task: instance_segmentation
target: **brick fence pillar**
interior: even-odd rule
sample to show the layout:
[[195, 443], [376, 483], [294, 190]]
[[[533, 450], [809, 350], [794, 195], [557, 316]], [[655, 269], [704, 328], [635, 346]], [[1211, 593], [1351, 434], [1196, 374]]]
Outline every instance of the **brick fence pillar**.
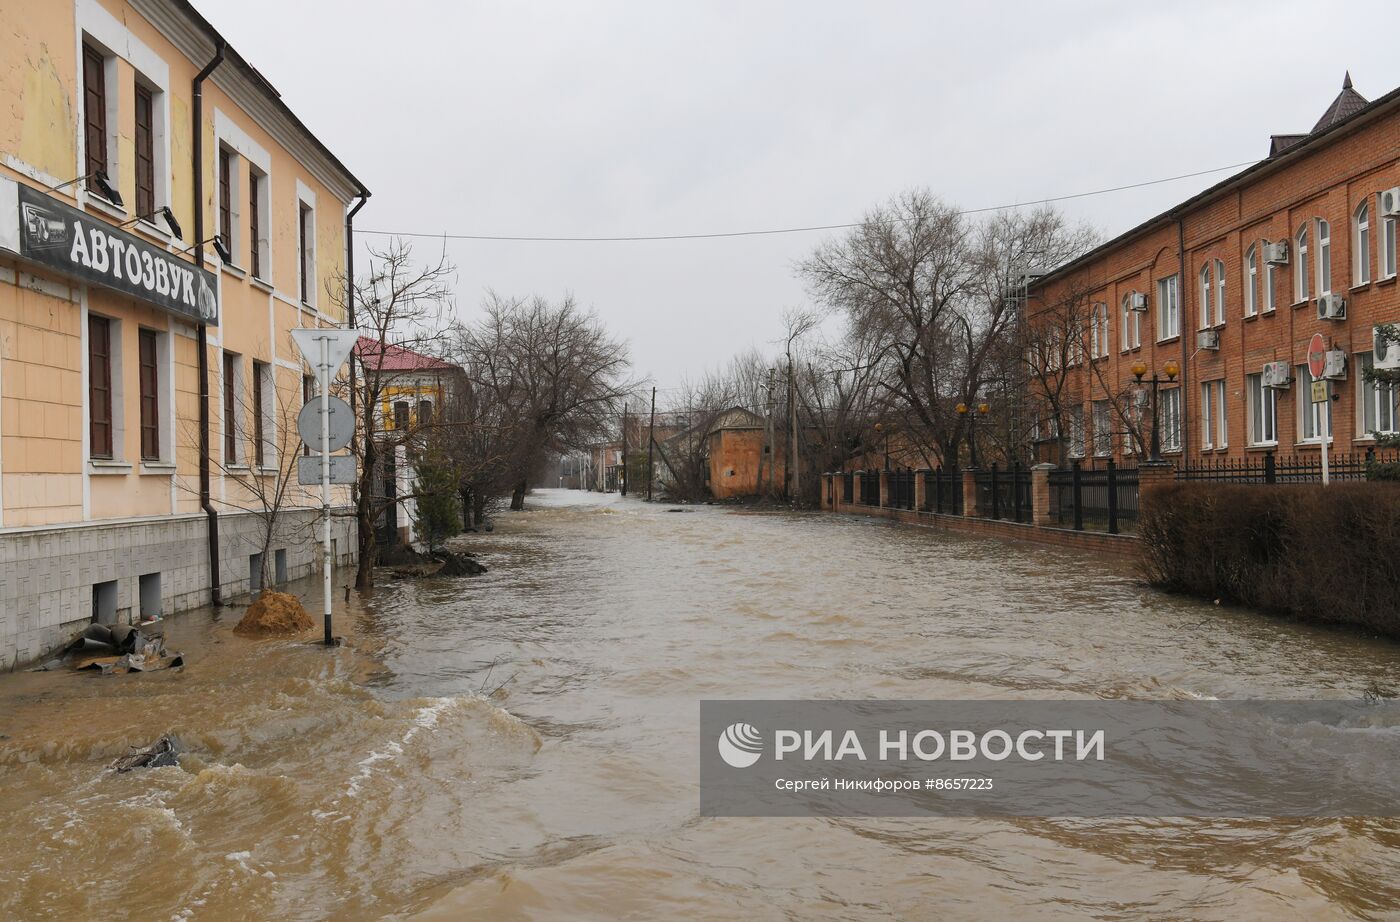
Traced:
[[914, 511], [918, 512], [924, 509], [926, 500], [926, 485], [925, 472], [921, 470], [914, 472], [913, 476], [914, 482]]
[[890, 502], [889, 471], [882, 470], [878, 473], [879, 503], [880, 508], [887, 508]]
[[975, 469], [964, 469], [962, 473], [963, 507], [963, 516], [974, 517], [981, 515], [978, 505], [978, 495]]
[[1158, 462], [1146, 461], [1139, 464], [1138, 472], [1139, 496], [1139, 515], [1143, 514], [1149, 507], [1153, 500], [1152, 495], [1158, 488], [1175, 482], [1175, 468], [1171, 461], [1162, 461]]
[[820, 508], [824, 511], [835, 511], [835, 485], [833, 475], [829, 473], [823, 473], [820, 476], [821, 487], [820, 485]]
[[1052, 508], [1049, 474], [1056, 466], [1049, 463], [1041, 463], [1033, 466], [1031, 470], [1032, 490], [1033, 524], [1040, 527], [1052, 527], [1058, 524], [1058, 519]]

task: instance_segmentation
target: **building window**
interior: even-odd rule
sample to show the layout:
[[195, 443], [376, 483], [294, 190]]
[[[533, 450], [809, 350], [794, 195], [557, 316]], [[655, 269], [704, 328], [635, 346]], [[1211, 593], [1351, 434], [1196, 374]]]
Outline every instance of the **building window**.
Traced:
[[1158, 341], [1166, 340], [1180, 335], [1181, 329], [1178, 276], [1174, 275], [1157, 281], [1158, 304]]
[[158, 346], [158, 334], [153, 330], [139, 329], [139, 386], [141, 457], [143, 461], [159, 461], [161, 457]]
[[1214, 321], [1217, 326], [1223, 325], [1226, 321], [1226, 284], [1225, 263], [1218, 259], [1213, 262], [1213, 268], [1215, 279], [1215, 316]]
[[431, 401], [427, 399], [418, 401], [418, 426], [423, 427], [431, 425], [433, 421], [433, 405]]
[[1332, 402], [1329, 400], [1324, 403], [1314, 403], [1310, 400], [1312, 379], [1308, 366], [1304, 364], [1297, 367], [1297, 401], [1299, 408], [1299, 430], [1302, 442], [1320, 442], [1324, 437], [1330, 442], [1332, 435]]
[[1326, 220], [1317, 219], [1317, 282], [1319, 295], [1331, 294], [1330, 235], [1330, 225]]
[[394, 428], [402, 432], [407, 430], [410, 425], [410, 404], [406, 401], [397, 401], [393, 403], [394, 421]]
[[1250, 424], [1249, 431], [1249, 442], [1251, 446], [1277, 445], [1277, 393], [1275, 389], [1264, 387], [1261, 373], [1247, 375], [1247, 395]]
[[1181, 449], [1181, 388], [1177, 387], [1160, 391], [1159, 422], [1161, 429], [1160, 440], [1163, 451], [1177, 451]]
[[239, 463], [238, 439], [238, 408], [237, 404], [239, 355], [225, 351], [222, 362], [224, 453], [225, 466], [231, 466]]
[[101, 459], [112, 459], [114, 455], [114, 429], [112, 392], [113, 378], [113, 352], [112, 323], [108, 318], [88, 314], [88, 351], [90, 450], [91, 457]]
[[250, 165], [249, 169], [248, 222], [249, 248], [249, 271], [254, 278], [264, 278], [264, 258], [263, 197], [266, 192], [267, 181], [266, 176]]
[[1202, 387], [1201, 419], [1202, 425], [1202, 450], [1227, 448], [1227, 419], [1225, 381], [1221, 380], [1203, 382]]
[[1112, 434], [1110, 418], [1110, 406], [1108, 400], [1097, 400], [1092, 402], [1093, 443], [1095, 455], [1101, 457], [1110, 456], [1112, 452]]
[[1306, 225], [1299, 229], [1296, 239], [1295, 268], [1295, 282], [1294, 303], [1300, 303], [1307, 301], [1310, 296], [1308, 258], [1308, 237]]
[[1360, 285], [1370, 283], [1370, 224], [1368, 203], [1362, 201], [1355, 213], [1353, 223], [1353, 284]]
[[314, 233], [314, 210], [304, 202], [300, 202], [298, 216], [298, 251], [300, 278], [300, 299], [303, 304], [312, 305], [312, 299], [315, 289]]
[[1380, 227], [1381, 231], [1379, 240], [1380, 252], [1380, 275], [1384, 278], [1394, 277], [1397, 273], [1397, 223], [1400, 219], [1394, 216], [1387, 216], [1382, 219]]
[[1276, 309], [1277, 275], [1277, 267], [1271, 263], [1265, 265], [1264, 312], [1272, 312]]
[[1109, 352], [1109, 328], [1108, 307], [1106, 303], [1098, 302], [1091, 306], [1091, 358], [1097, 359], [1107, 356]]
[[[302, 389], [303, 405], [310, 403], [315, 396], [315, 377], [305, 373], [302, 377]], [[310, 456], [310, 445], [303, 443], [303, 456]]]
[[91, 45], [83, 43], [84, 136], [86, 159], [86, 176], [100, 171], [105, 175], [108, 171], [106, 68], [105, 56]]
[[1085, 428], [1084, 411], [1082, 405], [1075, 405], [1068, 408], [1069, 426], [1069, 441], [1068, 450], [1070, 458], [1083, 458], [1085, 454]]
[[270, 382], [266, 380], [270, 367], [265, 363], [254, 361], [252, 365], [252, 409], [255, 465], [260, 468], [264, 467], [267, 455], [266, 446], [269, 440], [266, 427], [270, 415], [265, 412], [265, 400], [270, 394]]
[[1212, 313], [1211, 306], [1213, 287], [1209, 261], [1201, 269], [1199, 278], [1200, 298], [1200, 329], [1209, 329], [1212, 322]]
[[139, 81], [135, 86], [135, 212], [138, 217], [150, 219], [155, 213], [155, 115], [153, 92]]
[[219, 202], [218, 206], [219, 224], [219, 233], [225, 245], [232, 252], [233, 219], [232, 214], [232, 177], [234, 156], [228, 149], [220, 147], [218, 153], [218, 168], [219, 172], [218, 185]]
[[1258, 245], [1250, 245], [1246, 255], [1244, 279], [1244, 313], [1246, 317], [1255, 316], [1258, 312]]
[[1131, 305], [1134, 292], [1123, 297], [1121, 304], [1121, 347], [1124, 352], [1141, 346], [1140, 330], [1142, 313], [1132, 309]]
[[[1393, 435], [1400, 431], [1400, 385], [1368, 381], [1364, 372], [1358, 376], [1361, 391], [1362, 421], [1361, 436], [1378, 434]], [[1362, 368], [1367, 371], [1373, 368], [1373, 353], [1365, 353], [1360, 356]]]

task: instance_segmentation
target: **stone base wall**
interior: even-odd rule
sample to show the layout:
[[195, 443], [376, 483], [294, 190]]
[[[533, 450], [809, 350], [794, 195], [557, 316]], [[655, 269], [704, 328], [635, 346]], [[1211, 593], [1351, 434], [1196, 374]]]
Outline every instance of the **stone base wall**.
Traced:
[[[165, 616], [211, 603], [207, 549], [207, 518], [198, 514], [15, 529], [0, 531], [0, 672], [38, 660], [61, 647], [94, 619], [94, 604], [102, 621], [129, 623], [140, 619], [145, 584], [145, 605]], [[219, 516], [221, 589], [225, 600], [248, 594], [255, 586], [250, 557], [262, 550], [263, 522], [251, 513], [228, 513]], [[278, 579], [277, 551], [281, 551], [286, 580], [307, 576], [319, 565], [321, 532], [318, 509], [298, 509], [284, 512], [269, 550], [270, 581]], [[357, 551], [355, 518], [341, 515], [332, 519], [332, 534], [337, 566], [354, 563]]]

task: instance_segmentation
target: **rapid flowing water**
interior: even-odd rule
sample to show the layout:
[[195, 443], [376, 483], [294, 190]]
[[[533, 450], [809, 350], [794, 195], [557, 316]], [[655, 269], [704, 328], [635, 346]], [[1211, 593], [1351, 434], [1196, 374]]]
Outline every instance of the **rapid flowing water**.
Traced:
[[[1400, 646], [1163, 595], [1143, 587], [1129, 567], [1079, 553], [967, 538], [844, 517], [753, 513], [707, 506], [680, 513], [618, 497], [547, 491], [470, 543], [491, 571], [478, 578], [393, 583], [337, 609], [343, 648], [233, 637], [236, 609], [176, 616], [166, 624], [170, 646], [188, 655], [184, 671], [110, 677], [46, 672], [0, 678], [0, 919], [681, 919], [1190, 918], [1197, 919], [1384, 918], [1400, 912], [1400, 820], [735, 819], [698, 817], [698, 700], [708, 698], [1359, 697], [1371, 682], [1395, 683]], [[178, 766], [115, 775], [106, 769], [114, 757], [170, 731], [190, 749]], [[317, 583], [294, 586], [319, 611]]]

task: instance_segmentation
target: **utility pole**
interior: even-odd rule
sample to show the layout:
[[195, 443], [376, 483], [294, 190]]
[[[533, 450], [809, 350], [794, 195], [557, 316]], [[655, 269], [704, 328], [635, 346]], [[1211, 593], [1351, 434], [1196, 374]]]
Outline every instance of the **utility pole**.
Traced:
[[789, 390], [788, 395], [790, 420], [789, 424], [790, 430], [789, 438], [790, 442], [791, 493], [790, 500], [794, 502], [800, 501], [798, 434], [798, 418], [796, 402], [796, 390], [794, 366], [789, 353], [788, 364]]
[[656, 387], [654, 385], [652, 389], [648, 439], [647, 459], [648, 463], [647, 476], [647, 501], [652, 502], [653, 486], [653, 456], [654, 434], [655, 408]]
[[628, 406], [625, 402], [622, 419], [622, 435], [621, 439], [622, 447], [620, 472], [619, 473], [619, 490], [621, 495], [625, 497], [627, 494], [627, 484], [626, 480], [627, 466], [627, 426]]
[[773, 417], [775, 408], [774, 393], [776, 381], [776, 368], [770, 368], [767, 388], [766, 427], [766, 446], [768, 458], [768, 495], [772, 496], [775, 492], [775, 447]]

